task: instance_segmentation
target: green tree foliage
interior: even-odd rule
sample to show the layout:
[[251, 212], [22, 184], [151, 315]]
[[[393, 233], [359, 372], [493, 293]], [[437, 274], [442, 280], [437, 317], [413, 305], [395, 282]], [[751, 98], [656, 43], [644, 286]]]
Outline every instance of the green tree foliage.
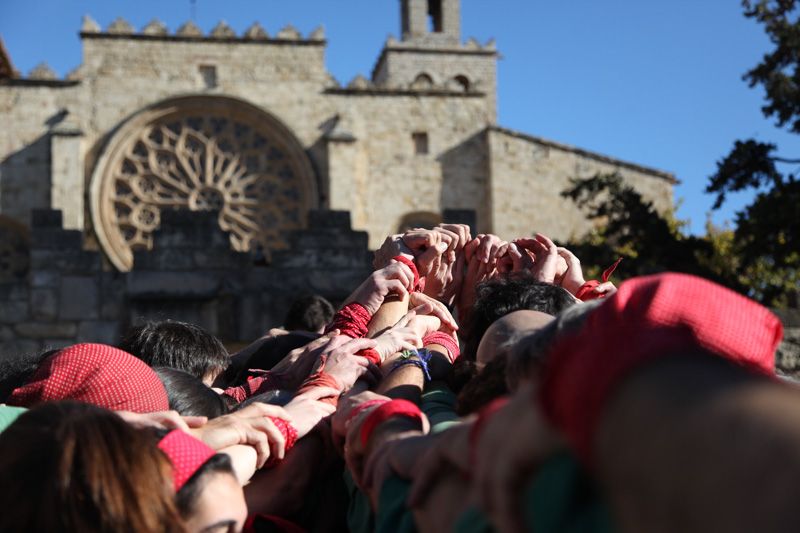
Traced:
[[[730, 153], [717, 163], [717, 170], [709, 179], [706, 192], [716, 194], [715, 209], [724, 204], [726, 193], [748, 190], [758, 191], [754, 201], [736, 215], [734, 252], [740, 257], [740, 268], [752, 276], [751, 291], [766, 303], [776, 305], [796, 304], [798, 285], [800, 281], [800, 185], [795, 174], [800, 158], [779, 156], [775, 144], [750, 140], [736, 140]], [[787, 128], [790, 132], [800, 134], [800, 8], [796, 0], [744, 0], [745, 16], [761, 23], [775, 48], [763, 56], [761, 62], [743, 76], [751, 87], [761, 86], [764, 90], [766, 102], [762, 109], [765, 116], [775, 118], [778, 126]]]
[[602, 174], [586, 179], [572, 181], [572, 187], [562, 192], [562, 196], [569, 198], [579, 206], [595, 224], [598, 229], [582, 240], [568, 243], [570, 249], [589, 264], [589, 275], [597, 275], [592, 267], [607, 266], [620, 256], [624, 258], [615, 275], [618, 279], [667, 271], [675, 271], [699, 275], [740, 290], [744, 289], [711, 259], [715, 253], [713, 244], [706, 238], [683, 235], [680, 230], [683, 224], [670, 213], [662, 215], [632, 187], [626, 184], [618, 173]]

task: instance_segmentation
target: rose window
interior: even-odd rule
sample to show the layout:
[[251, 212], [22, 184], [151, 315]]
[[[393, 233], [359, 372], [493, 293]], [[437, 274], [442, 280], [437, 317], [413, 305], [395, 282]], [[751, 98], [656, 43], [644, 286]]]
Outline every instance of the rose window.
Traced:
[[127, 133], [103, 158], [94, 177], [92, 195], [95, 229], [102, 244], [114, 264], [122, 270], [130, 270], [134, 250], [152, 249], [153, 233], [160, 225], [161, 212], [165, 209], [183, 209], [218, 212], [219, 226], [230, 235], [231, 247], [238, 252], [259, 251], [268, 256], [270, 251], [286, 248], [288, 231], [303, 227], [307, 211], [316, 203], [316, 192], [310, 165], [299, 143], [277, 120], [260, 110], [241, 108], [251, 106], [231, 99], [210, 97], [191, 99], [183, 105], [171, 105], [145, 113], [145, 120], [135, 120], [126, 127], [137, 131], [118, 133], [115, 138]]

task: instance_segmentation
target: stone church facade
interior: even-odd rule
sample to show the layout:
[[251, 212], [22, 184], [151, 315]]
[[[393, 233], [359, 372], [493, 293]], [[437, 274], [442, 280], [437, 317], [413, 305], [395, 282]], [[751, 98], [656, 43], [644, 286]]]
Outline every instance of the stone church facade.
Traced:
[[[0, 275], [0, 350], [39, 348], [91, 337], [111, 342], [123, 326], [160, 313], [196, 320], [231, 341], [244, 340], [280, 322], [280, 309], [291, 295], [306, 288], [340, 299], [368, 268], [368, 249], [402, 228], [447, 220], [471, 223], [475, 230], [511, 238], [541, 231], [559, 240], [581, 235], [592, 227], [579, 210], [559, 195], [572, 179], [616, 170], [661, 211], [672, 206], [673, 175], [504, 128], [497, 124], [496, 44], [461, 39], [459, 0], [401, 0], [401, 37], [387, 40], [369, 77], [359, 76], [342, 87], [325, 67], [326, 40], [322, 29], [305, 36], [289, 26], [271, 35], [256, 23], [240, 36], [222, 22], [206, 35], [190, 21], [173, 33], [157, 20], [138, 31], [120, 18], [104, 30], [87, 17], [81, 29], [83, 62], [63, 80], [44, 65], [21, 77], [0, 45]], [[313, 276], [334, 269], [340, 277], [328, 286]], [[187, 281], [187, 275], [205, 272], [215, 279]], [[215, 237], [201, 237], [194, 227], [203, 227]]]

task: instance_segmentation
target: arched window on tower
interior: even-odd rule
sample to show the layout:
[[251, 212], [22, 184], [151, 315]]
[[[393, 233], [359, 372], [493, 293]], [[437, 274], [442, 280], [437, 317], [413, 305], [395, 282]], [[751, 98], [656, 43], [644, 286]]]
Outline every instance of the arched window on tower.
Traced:
[[409, 230], [417, 228], [431, 229], [442, 222], [442, 216], [437, 213], [426, 211], [418, 211], [414, 212], [408, 213], [402, 217], [398, 225], [398, 232], [403, 233]]
[[452, 86], [454, 90], [465, 92], [469, 92], [471, 88], [470, 80], [464, 75], [457, 75], [452, 80]]
[[423, 72], [417, 75], [412, 84], [411, 87], [414, 90], [429, 90], [433, 88], [434, 84], [432, 77], [428, 74]]

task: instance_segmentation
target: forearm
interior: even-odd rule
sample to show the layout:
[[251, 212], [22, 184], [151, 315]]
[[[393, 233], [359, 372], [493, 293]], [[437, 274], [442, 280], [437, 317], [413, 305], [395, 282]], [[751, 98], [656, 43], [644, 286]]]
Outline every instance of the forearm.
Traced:
[[252, 446], [242, 445], [236, 445], [220, 450], [220, 453], [225, 453], [230, 457], [237, 479], [242, 486], [246, 485], [256, 472], [258, 459], [256, 450]]
[[408, 296], [401, 297], [394, 295], [388, 295], [385, 299], [382, 305], [374, 315], [369, 323], [367, 336], [373, 338], [394, 325], [408, 312], [409, 302]]
[[405, 399], [417, 404], [419, 403], [421, 393], [424, 387], [425, 377], [421, 368], [411, 365], [406, 365], [390, 370], [389, 374], [384, 377], [378, 388], [377, 393], [387, 396], [394, 399]]

